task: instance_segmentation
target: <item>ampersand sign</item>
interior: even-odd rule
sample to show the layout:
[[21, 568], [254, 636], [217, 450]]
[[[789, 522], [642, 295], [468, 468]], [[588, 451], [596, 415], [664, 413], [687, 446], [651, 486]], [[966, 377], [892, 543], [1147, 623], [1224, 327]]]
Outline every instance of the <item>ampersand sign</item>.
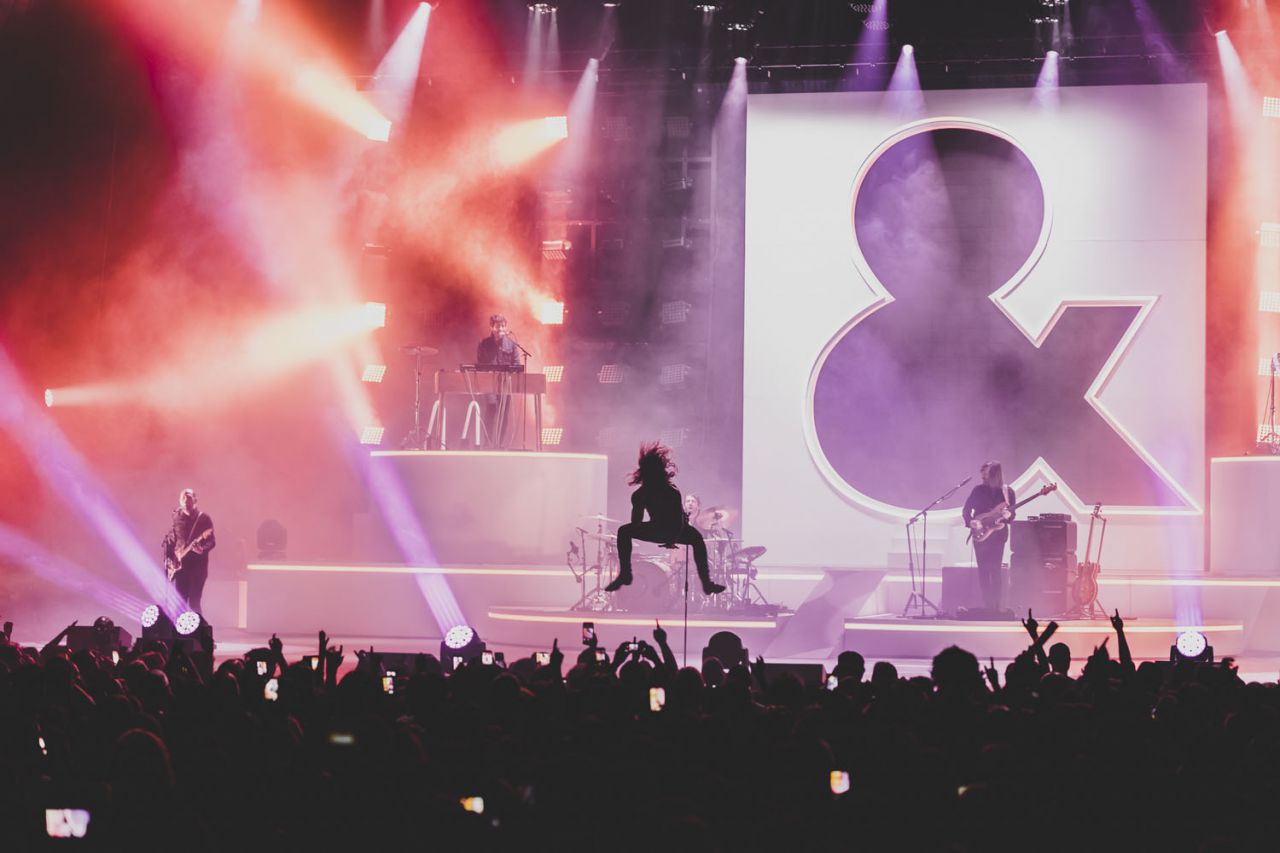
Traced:
[[[1017, 479], [1041, 456], [1075, 493], [1091, 501], [1133, 506], [1181, 505], [1181, 499], [1088, 399], [1089, 391], [1141, 311], [1138, 306], [1067, 306], [1039, 347], [1001, 311], [990, 296], [1031, 271], [1049, 236], [1049, 212], [1044, 186], [1032, 162], [1012, 139], [986, 126], [953, 121], [921, 124], [889, 141], [865, 166], [856, 185], [852, 207], [853, 236], [864, 277], [885, 296], [844, 326], [823, 352], [811, 377], [811, 448], [833, 485], [886, 511], [923, 507], [953, 481], [989, 458], [1003, 461], [1006, 479]], [[968, 491], [962, 489], [944, 508], [960, 505]]]

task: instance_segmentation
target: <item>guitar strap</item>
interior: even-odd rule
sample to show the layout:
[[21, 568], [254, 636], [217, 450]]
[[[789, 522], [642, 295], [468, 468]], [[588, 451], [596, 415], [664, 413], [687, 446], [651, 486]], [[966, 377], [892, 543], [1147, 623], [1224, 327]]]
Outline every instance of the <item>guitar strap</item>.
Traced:
[[202, 511], [198, 511], [191, 524], [185, 536], [184, 546], [191, 544], [192, 538], [193, 535], [200, 519], [203, 514]]

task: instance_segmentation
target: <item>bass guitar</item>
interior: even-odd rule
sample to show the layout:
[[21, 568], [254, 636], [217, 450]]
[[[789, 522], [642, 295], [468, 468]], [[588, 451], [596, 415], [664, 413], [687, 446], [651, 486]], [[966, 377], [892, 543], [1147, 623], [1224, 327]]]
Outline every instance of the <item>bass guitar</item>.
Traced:
[[1038, 498], [1057, 490], [1059, 484], [1053, 483], [1044, 486], [1037, 492], [1010, 507], [1006, 500], [986, 512], [976, 515], [970, 523], [970, 531], [969, 538], [976, 542], [982, 542], [999, 531], [1005, 529], [1014, 511], [1028, 503]]
[[168, 579], [171, 583], [175, 576], [182, 568], [182, 559], [194, 549], [196, 545], [212, 535], [214, 529], [210, 527], [185, 545], [175, 550], [175, 557], [166, 559], [165, 564]]

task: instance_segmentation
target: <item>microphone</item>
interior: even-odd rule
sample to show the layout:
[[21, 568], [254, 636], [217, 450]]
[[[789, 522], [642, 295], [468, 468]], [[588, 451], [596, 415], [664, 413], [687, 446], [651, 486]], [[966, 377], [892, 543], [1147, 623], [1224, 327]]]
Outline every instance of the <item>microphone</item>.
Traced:
[[964, 486], [973, 479], [973, 475], [970, 475], [958, 484], [957, 489]]

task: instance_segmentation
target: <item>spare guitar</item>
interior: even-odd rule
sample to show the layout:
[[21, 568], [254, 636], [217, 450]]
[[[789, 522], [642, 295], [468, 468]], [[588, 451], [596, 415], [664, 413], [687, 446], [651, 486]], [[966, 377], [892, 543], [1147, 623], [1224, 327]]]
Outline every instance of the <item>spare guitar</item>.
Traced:
[[[1107, 522], [1107, 518], [1100, 516], [1101, 504], [1096, 504], [1090, 517], [1090, 525], [1084, 561], [1078, 565], [1076, 578], [1072, 586], [1073, 608], [1069, 615], [1076, 618], [1087, 618], [1092, 619], [1099, 615], [1105, 617], [1106, 613], [1098, 601], [1098, 576], [1100, 572], [1100, 563]], [[1091, 559], [1094, 537], [1095, 523], [1100, 521], [1101, 525], [1096, 558]]]
[[172, 558], [166, 558], [165, 566], [167, 573], [168, 579], [171, 583], [175, 576], [182, 568], [182, 559], [195, 548], [196, 545], [209, 537], [213, 533], [213, 529], [210, 527], [184, 546], [175, 550], [175, 556]]
[[1037, 492], [1010, 507], [1006, 500], [986, 512], [976, 515], [970, 523], [970, 531], [969, 538], [976, 542], [982, 542], [999, 531], [1005, 529], [1013, 512], [1031, 501], [1057, 490], [1059, 484], [1053, 483], [1044, 486]]

